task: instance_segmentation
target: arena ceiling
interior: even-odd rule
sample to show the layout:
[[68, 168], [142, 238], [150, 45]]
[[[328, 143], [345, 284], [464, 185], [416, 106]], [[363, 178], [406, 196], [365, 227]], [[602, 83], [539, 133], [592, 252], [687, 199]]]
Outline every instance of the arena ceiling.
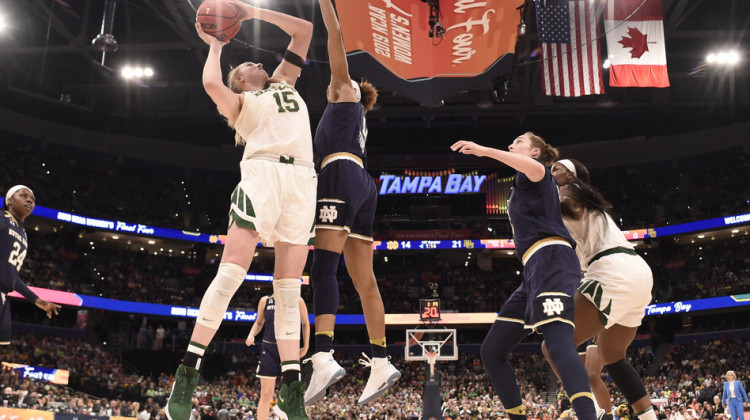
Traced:
[[[207, 49], [196, 35], [192, 25], [199, 0], [119, 0], [115, 10], [113, 34], [119, 45], [118, 51], [103, 55], [90, 43], [101, 30], [105, 0], [0, 0], [7, 25], [0, 37], [0, 106], [68, 124], [106, 131], [156, 137], [206, 145], [229, 144], [232, 137], [202, 89], [199, 78]], [[669, 75], [672, 87], [665, 89], [608, 88], [605, 95], [568, 99], [546, 97], [541, 94], [538, 63], [518, 62], [508, 80], [476, 87], [447, 98], [442, 105], [424, 105], [382, 88], [378, 108], [369, 115], [371, 154], [445, 153], [448, 143], [458, 138], [510, 139], [522, 131], [531, 129], [549, 137], [558, 145], [590, 141], [670, 134], [750, 120], [749, 65], [742, 63], [730, 71], [703, 67], [706, 54], [714, 48], [738, 47], [746, 60], [750, 58], [746, 49], [750, 36], [750, 2], [743, 0], [662, 0]], [[262, 0], [260, 5], [314, 21], [316, 29], [309, 57], [311, 61], [298, 85], [308, 104], [314, 124], [326, 106], [324, 93], [328, 75], [325, 33], [316, 0]], [[245, 23], [237, 40], [224, 49], [223, 60], [225, 67], [248, 60], [274, 67], [288, 40], [280, 30], [267, 24]], [[120, 76], [120, 69], [127, 64], [152, 66], [156, 76], [143, 83], [125, 82]], [[536, 44], [532, 0], [527, 0], [528, 32], [523, 42], [519, 42], [518, 56], [526, 55]]]

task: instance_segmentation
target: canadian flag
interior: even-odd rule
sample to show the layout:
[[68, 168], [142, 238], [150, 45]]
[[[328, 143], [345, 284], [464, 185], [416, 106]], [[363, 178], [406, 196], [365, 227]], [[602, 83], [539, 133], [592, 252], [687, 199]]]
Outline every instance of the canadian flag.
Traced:
[[610, 87], [669, 87], [669, 82], [666, 63], [665, 41], [663, 24], [661, 0], [606, 0], [605, 29], [610, 62]]

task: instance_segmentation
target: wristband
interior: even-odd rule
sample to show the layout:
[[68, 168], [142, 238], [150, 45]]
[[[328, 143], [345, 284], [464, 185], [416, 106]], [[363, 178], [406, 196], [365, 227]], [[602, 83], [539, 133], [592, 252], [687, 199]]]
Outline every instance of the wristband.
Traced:
[[286, 50], [283, 59], [291, 64], [301, 68], [304, 66], [304, 59], [295, 53], [289, 50]]

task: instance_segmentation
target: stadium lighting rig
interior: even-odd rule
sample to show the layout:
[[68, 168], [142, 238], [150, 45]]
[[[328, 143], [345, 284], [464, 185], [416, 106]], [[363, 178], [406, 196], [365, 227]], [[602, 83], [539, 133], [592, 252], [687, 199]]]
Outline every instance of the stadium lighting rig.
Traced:
[[154, 72], [153, 68], [149, 67], [133, 67], [127, 66], [121, 69], [121, 73], [122, 77], [127, 80], [134, 79], [145, 79], [150, 78], [154, 76]]
[[711, 52], [706, 56], [706, 61], [709, 65], [716, 66], [733, 67], [740, 63], [741, 57], [739, 51], [735, 49], [730, 49], [726, 50], [722, 50]]
[[428, 4], [430, 12], [428, 21], [429, 29], [428, 36], [431, 38], [442, 38], [445, 33], [445, 29], [440, 21], [441, 17], [440, 6], [439, 0], [420, 0], [423, 2]]

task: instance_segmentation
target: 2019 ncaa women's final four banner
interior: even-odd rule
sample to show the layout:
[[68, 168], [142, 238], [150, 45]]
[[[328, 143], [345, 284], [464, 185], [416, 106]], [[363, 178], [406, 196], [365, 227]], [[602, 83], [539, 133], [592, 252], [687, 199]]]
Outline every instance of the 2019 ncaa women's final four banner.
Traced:
[[460, 90], [491, 81], [498, 76], [509, 72], [516, 40], [519, 15], [516, 9], [523, 2], [519, 0], [440, 0], [349, 0], [336, 3], [352, 74], [365, 75], [372, 82], [426, 104], [434, 103]]

